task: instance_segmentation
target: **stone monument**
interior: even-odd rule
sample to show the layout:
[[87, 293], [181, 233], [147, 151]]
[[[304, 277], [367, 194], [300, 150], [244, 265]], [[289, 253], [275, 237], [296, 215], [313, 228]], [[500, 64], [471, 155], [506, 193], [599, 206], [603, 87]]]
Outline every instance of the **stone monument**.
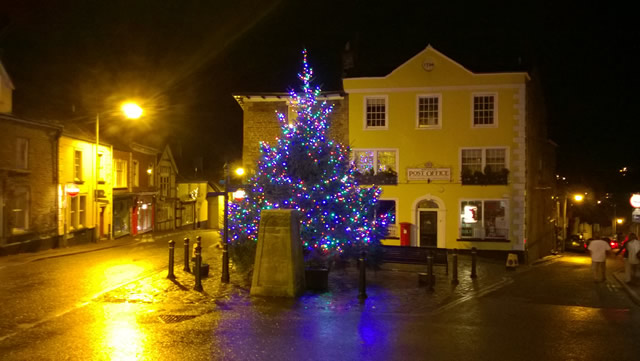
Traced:
[[300, 226], [300, 213], [295, 210], [280, 209], [282, 210], [262, 210], [258, 233], [258, 240], [250, 295], [282, 297], [295, 297], [301, 294], [305, 288], [303, 255], [299, 232]]

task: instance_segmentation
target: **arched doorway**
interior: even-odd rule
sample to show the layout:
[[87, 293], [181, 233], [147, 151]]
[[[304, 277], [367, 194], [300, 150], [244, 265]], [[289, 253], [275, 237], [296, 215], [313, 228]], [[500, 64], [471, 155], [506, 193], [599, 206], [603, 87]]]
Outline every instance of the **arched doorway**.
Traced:
[[414, 223], [416, 226], [416, 234], [413, 242], [415, 246], [422, 247], [430, 247], [445, 248], [445, 237], [444, 233], [445, 227], [445, 214], [446, 212], [443, 201], [438, 198], [430, 195], [417, 199], [413, 206]]

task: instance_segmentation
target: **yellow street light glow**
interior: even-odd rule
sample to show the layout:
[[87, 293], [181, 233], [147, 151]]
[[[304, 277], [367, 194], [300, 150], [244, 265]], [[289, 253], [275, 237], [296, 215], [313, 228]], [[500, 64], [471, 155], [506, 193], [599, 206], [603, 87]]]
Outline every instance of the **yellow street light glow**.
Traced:
[[624, 219], [622, 218], [617, 218], [616, 221], [618, 224], [622, 224], [624, 221]]
[[235, 173], [239, 176], [242, 176], [245, 172], [244, 168], [240, 168], [242, 167], [235, 169]]
[[584, 196], [580, 194], [576, 194], [575, 196], [574, 194], [574, 200], [578, 202], [579, 202], [583, 201], [584, 197]]
[[135, 103], [131, 102], [127, 102], [127, 103], [122, 104], [121, 109], [127, 118], [134, 119], [140, 118], [143, 114], [143, 110], [140, 106]]
[[152, 174], [152, 169], [150, 168], [148, 168], [147, 171], [148, 174]]

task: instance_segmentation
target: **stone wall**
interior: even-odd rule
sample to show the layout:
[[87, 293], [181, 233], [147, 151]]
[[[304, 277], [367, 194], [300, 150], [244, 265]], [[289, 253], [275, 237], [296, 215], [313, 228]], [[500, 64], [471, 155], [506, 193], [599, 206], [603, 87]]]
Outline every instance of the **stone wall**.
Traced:
[[[270, 101], [244, 101], [242, 105], [243, 109], [243, 163], [247, 168], [251, 169], [255, 164], [260, 155], [260, 150], [259, 145], [261, 141], [265, 141], [271, 144], [275, 144], [274, 141], [280, 134], [280, 125], [276, 115], [276, 111], [282, 113], [288, 116], [288, 105], [285, 99]], [[334, 108], [330, 116], [330, 121], [329, 136], [333, 139], [344, 144], [348, 143], [348, 100], [345, 98], [326, 101], [328, 104], [332, 104]]]
[[[57, 197], [57, 148], [58, 130], [52, 127], [42, 127], [26, 122], [16, 121], [0, 117], [0, 186], [1, 204], [5, 205], [0, 213], [2, 220], [0, 239], [0, 245], [15, 242], [26, 241], [43, 237], [55, 236], [56, 232]], [[28, 190], [29, 197], [28, 212], [28, 228], [26, 232], [19, 234], [12, 234], [12, 227], [9, 221], [11, 212], [10, 205], [16, 191], [21, 188]], [[19, 138], [28, 139], [28, 159], [26, 169], [18, 169], [17, 162], [17, 147], [16, 143]]]

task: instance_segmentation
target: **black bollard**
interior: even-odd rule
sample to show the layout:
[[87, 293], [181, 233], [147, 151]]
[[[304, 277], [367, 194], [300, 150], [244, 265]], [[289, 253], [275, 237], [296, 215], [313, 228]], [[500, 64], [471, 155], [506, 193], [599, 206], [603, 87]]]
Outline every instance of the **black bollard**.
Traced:
[[184, 266], [183, 270], [187, 272], [192, 272], [190, 271], [189, 260], [189, 245], [190, 241], [189, 238], [184, 238]]
[[[230, 281], [229, 268], [229, 263], [228, 244], [226, 239], [223, 240], [222, 259], [222, 260], [221, 283], [229, 283]], [[225, 232], [225, 236], [226, 238], [226, 234]]]
[[362, 302], [368, 297], [366, 293], [366, 253], [363, 251], [359, 260], [360, 266], [359, 289], [358, 299]]
[[427, 257], [428, 269], [428, 288], [429, 292], [434, 290], [435, 281], [435, 277], [433, 271], [433, 256], [432, 251], [428, 251]]
[[172, 239], [169, 242], [169, 259], [168, 270], [168, 274], [167, 278], [172, 280], [175, 279], [174, 270], [174, 261], [175, 243]]
[[459, 284], [458, 275], [458, 258], [457, 249], [453, 249], [452, 260], [452, 279], [451, 283], [454, 285], [458, 285]]
[[470, 277], [473, 279], [477, 278], [476, 267], [476, 265], [477, 251], [475, 247], [472, 247], [471, 252], [472, 260], [472, 264], [471, 273]]
[[194, 290], [199, 291], [203, 291], [203, 288], [201, 282], [201, 261], [202, 263], [201, 254], [201, 246], [199, 242], [197, 242], [196, 245], [195, 252], [196, 252], [194, 272], [195, 274], [195, 281]]

